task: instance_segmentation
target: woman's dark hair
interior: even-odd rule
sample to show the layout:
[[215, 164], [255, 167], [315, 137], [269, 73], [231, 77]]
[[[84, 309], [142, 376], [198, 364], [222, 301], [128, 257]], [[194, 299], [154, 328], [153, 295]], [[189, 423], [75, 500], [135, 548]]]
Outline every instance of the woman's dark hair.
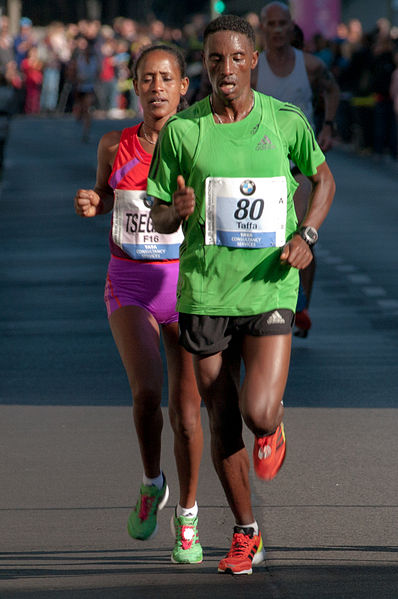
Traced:
[[[138, 54], [134, 61], [132, 69], [132, 75], [134, 80], [138, 80], [138, 68], [143, 58], [154, 51], [162, 51], [168, 53], [174, 57], [178, 65], [180, 71], [181, 79], [186, 77], [186, 61], [181, 51], [177, 47], [164, 44], [151, 44], [143, 47]], [[180, 96], [180, 102], [177, 108], [177, 112], [180, 112], [189, 106], [188, 102], [184, 96]]]
[[222, 15], [209, 23], [205, 29], [203, 36], [203, 42], [205, 43], [208, 36], [219, 31], [231, 31], [243, 34], [248, 38], [254, 47], [255, 45], [255, 34], [253, 28], [247, 20], [241, 17], [234, 15]]
[[169, 45], [163, 44], [151, 44], [143, 47], [139, 52], [136, 58], [135, 58], [132, 70], [133, 79], [137, 80], [138, 76], [137, 74], [139, 65], [144, 57], [154, 51], [161, 51], [166, 52], [172, 55], [176, 60], [178, 64], [181, 76], [183, 79], [186, 75], [186, 64], [185, 59], [181, 51], [177, 47]]

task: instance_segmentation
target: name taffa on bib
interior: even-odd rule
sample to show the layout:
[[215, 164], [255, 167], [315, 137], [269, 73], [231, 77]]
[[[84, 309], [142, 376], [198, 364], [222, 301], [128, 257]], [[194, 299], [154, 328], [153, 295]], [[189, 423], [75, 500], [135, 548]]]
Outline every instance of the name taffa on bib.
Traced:
[[286, 178], [282, 176], [246, 179], [242, 178], [229, 178], [207, 177], [206, 182], [206, 216], [205, 239], [206, 245], [219, 245], [236, 248], [253, 248], [282, 247], [286, 240], [287, 190]]
[[183, 234], [180, 226], [177, 232], [170, 234], [160, 234], [155, 231], [150, 216], [151, 203], [147, 197], [146, 190], [114, 190], [115, 197], [112, 227], [112, 239], [122, 250], [135, 260], [170, 260], [179, 258], [179, 247], [183, 239]]

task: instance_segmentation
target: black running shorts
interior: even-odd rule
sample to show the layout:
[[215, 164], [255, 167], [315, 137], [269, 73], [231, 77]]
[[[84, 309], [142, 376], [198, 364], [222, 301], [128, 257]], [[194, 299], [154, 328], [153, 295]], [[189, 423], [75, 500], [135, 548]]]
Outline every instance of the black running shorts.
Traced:
[[294, 323], [294, 312], [287, 309], [276, 309], [269, 312], [256, 315], [240, 317], [230, 316], [214, 316], [179, 313], [180, 342], [183, 347], [191, 353], [202, 355], [208, 355], [223, 351], [227, 348], [233, 337], [248, 335], [255, 336], [284, 335], [291, 333]]

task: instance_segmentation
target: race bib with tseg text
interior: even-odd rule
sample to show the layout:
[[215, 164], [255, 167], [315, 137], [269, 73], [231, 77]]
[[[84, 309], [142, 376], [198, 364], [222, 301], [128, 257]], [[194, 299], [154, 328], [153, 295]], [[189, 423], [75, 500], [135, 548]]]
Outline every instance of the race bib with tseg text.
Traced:
[[116, 189], [113, 213], [112, 238], [115, 243], [134, 260], [170, 260], [179, 258], [179, 246], [183, 239], [183, 234], [181, 228], [175, 233], [171, 234], [160, 234], [155, 231], [150, 216], [151, 204], [148, 200], [146, 191]]

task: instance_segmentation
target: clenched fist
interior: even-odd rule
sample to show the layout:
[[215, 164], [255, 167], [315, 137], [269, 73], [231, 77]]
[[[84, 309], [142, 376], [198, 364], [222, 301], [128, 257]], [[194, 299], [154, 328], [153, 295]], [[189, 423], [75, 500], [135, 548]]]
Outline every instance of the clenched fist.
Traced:
[[95, 216], [101, 212], [102, 202], [100, 196], [93, 190], [89, 190], [79, 189], [76, 193], [74, 200], [74, 205], [76, 214], [87, 218]]

